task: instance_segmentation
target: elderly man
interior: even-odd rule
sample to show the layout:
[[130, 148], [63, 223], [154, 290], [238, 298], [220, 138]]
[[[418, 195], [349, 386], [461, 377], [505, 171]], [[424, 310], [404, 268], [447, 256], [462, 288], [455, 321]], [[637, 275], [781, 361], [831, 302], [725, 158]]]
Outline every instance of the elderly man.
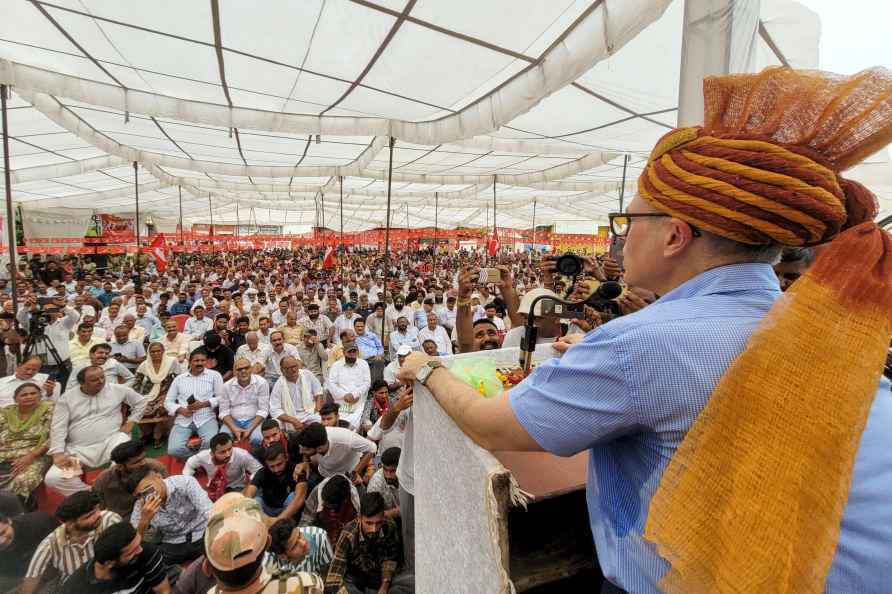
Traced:
[[328, 389], [335, 403], [339, 405], [341, 419], [345, 420], [355, 429], [359, 429], [371, 383], [371, 377], [369, 365], [362, 359], [358, 357], [359, 353], [357, 343], [350, 341], [343, 343], [344, 351], [344, 358], [335, 362], [329, 370]]
[[267, 361], [266, 372], [265, 376], [271, 386], [275, 386], [276, 382], [282, 374], [280, 367], [281, 362], [284, 357], [289, 356], [300, 359], [297, 348], [289, 344], [285, 343], [283, 333], [277, 330], [270, 334], [271, 351]]
[[426, 313], [427, 325], [423, 330], [419, 331], [418, 338], [422, 344], [427, 340], [432, 340], [436, 343], [438, 352], [444, 354], [452, 354], [452, 344], [449, 336], [444, 328], [439, 325], [439, 317], [433, 311]]
[[168, 390], [165, 400], [165, 408], [174, 419], [174, 426], [170, 432], [168, 444], [168, 453], [172, 456], [183, 459], [188, 458], [192, 453], [187, 447], [187, 442], [193, 433], [197, 433], [201, 439], [200, 450], [209, 448], [210, 440], [218, 431], [218, 425], [213, 410], [218, 404], [218, 399], [223, 389], [223, 378], [217, 371], [206, 369], [206, 355], [197, 348], [189, 357], [189, 370], [175, 378]]
[[251, 362], [245, 358], [236, 358], [234, 365], [235, 376], [224, 384], [222, 393], [219, 399], [219, 417], [222, 423], [222, 431], [232, 435], [237, 443], [249, 438], [252, 446], [258, 445], [262, 439], [260, 424], [269, 415], [270, 403], [270, 388], [265, 379], [252, 373]]
[[205, 307], [199, 304], [194, 306], [192, 310], [193, 316], [187, 320], [184, 328], [184, 332], [198, 340], [202, 339], [205, 333], [212, 329], [213, 325], [213, 321], [209, 318], [205, 316]]
[[135, 314], [129, 313], [123, 316], [122, 325], [127, 328], [129, 332], [128, 335], [129, 340], [142, 344], [148, 334], [143, 327], [136, 325], [136, 318]]
[[142, 341], [132, 340], [129, 335], [131, 330], [125, 325], [121, 325], [114, 330], [115, 339], [111, 344], [111, 350], [113, 358], [124, 365], [132, 373], [146, 358], [146, 354]]
[[298, 346], [298, 350], [300, 358], [306, 368], [315, 375], [317, 379], [320, 383], [324, 383], [323, 368], [323, 364], [328, 358], [328, 354], [320, 341], [315, 329], [311, 328], [306, 328], [302, 340], [302, 344]]
[[281, 332], [287, 344], [297, 347], [301, 342], [304, 327], [297, 322], [298, 314], [293, 310], [289, 310], [286, 315], [286, 322], [278, 327], [277, 330]]
[[14, 374], [0, 379], [0, 407], [14, 404], [13, 395], [15, 391], [20, 385], [30, 382], [37, 384], [42, 390], [44, 398], [56, 400], [60, 392], [60, 386], [46, 374], [38, 372], [42, 364], [42, 358], [37, 355], [31, 355], [16, 366]]
[[[472, 440], [490, 450], [545, 450], [565, 457], [588, 450], [589, 518], [608, 592], [887, 592], [892, 538], [892, 431], [892, 404], [882, 362], [889, 348], [892, 297], [892, 237], [871, 221], [877, 215], [876, 196], [840, 174], [892, 141], [892, 110], [876, 97], [892, 97], [892, 72], [877, 68], [848, 77], [773, 67], [760, 73], [707, 78], [704, 127], [674, 129], [662, 137], [650, 154], [627, 212], [609, 215], [613, 234], [624, 239], [625, 282], [663, 296], [645, 308], [555, 343], [564, 356], [541, 363], [524, 382], [494, 398], [484, 398], [429, 357], [414, 353], [405, 361], [399, 377], [424, 384], [443, 409]], [[829, 242], [809, 271], [783, 295], [772, 267], [784, 246], [798, 247]]]
[[251, 373], [262, 376], [265, 374], [272, 347], [261, 342], [258, 333], [252, 331], [245, 335], [246, 340], [245, 344], [239, 347], [235, 354], [236, 360], [240, 358], [247, 359], [251, 365]]
[[270, 412], [272, 417], [281, 423], [285, 423], [286, 430], [300, 430], [304, 424], [312, 422], [320, 422], [319, 411], [322, 404], [323, 391], [322, 386], [313, 373], [303, 367], [302, 363], [294, 357], [284, 357], [281, 366], [283, 374], [273, 388], [270, 398]]
[[[81, 479], [81, 466], [95, 468], [109, 463], [113, 447], [129, 440], [134, 424], [139, 423], [147, 403], [146, 398], [129, 387], [107, 383], [102, 368], [91, 365], [79, 371], [76, 377], [79, 385], [66, 391], [55, 405], [48, 454], [52, 457], [53, 463], [45, 478], [46, 485], [66, 495], [71, 493], [90, 488]], [[130, 407], [130, 415], [125, 421], [122, 412], [123, 403]]]

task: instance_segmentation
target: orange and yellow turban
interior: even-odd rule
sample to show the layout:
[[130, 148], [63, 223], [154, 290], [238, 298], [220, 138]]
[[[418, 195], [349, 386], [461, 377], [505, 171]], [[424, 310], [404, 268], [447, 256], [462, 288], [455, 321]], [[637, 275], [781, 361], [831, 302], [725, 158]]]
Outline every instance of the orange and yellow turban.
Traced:
[[878, 386], [892, 334], [892, 237], [872, 222], [877, 210], [875, 195], [859, 183], [842, 178], [839, 174], [892, 141], [892, 73], [876, 68], [848, 77], [776, 67], [758, 74], [706, 78], [704, 83], [705, 115], [703, 127], [674, 129], [658, 142], [639, 181], [639, 194], [654, 207], [711, 233], [746, 244], [804, 246], [828, 243], [813, 266], [773, 307], [738, 358], [729, 367], [667, 467], [649, 511], [644, 535], [673, 566], [660, 585], [667, 592], [689, 594], [821, 594], [836, 548], [856, 454]]

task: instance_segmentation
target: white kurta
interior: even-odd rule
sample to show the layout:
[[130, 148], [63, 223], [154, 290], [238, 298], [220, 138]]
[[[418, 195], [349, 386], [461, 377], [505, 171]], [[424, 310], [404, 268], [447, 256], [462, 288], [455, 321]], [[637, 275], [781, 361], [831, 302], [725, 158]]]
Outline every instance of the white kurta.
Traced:
[[[48, 454], [63, 453], [76, 456], [87, 466], [96, 467], [108, 463], [110, 459], [110, 450], [121, 441], [120, 427], [124, 424], [121, 406], [124, 402], [130, 406], [131, 412], [128, 421], [136, 423], [140, 421], [147, 403], [146, 399], [128, 386], [107, 384], [97, 395], [91, 396], [83, 393], [78, 385], [66, 391], [57, 402], [54, 409]], [[125, 442], [130, 436], [125, 436]]]
[[[347, 365], [345, 359], [340, 359], [330, 366], [327, 386], [335, 403], [339, 404], [339, 414], [341, 419], [346, 421], [353, 427], [359, 427], [362, 417], [371, 384], [370, 370], [367, 362], [358, 358], [353, 365]], [[352, 394], [357, 400], [353, 403], [347, 403], [344, 399], [345, 394]]]
[[[283, 376], [278, 379], [270, 395], [270, 414], [272, 418], [277, 419], [283, 414], [296, 417], [301, 423], [316, 422], [321, 422], [321, 418], [315, 411], [315, 398], [323, 393], [323, 388], [313, 373], [306, 369], [300, 369], [299, 382], [290, 382]], [[286, 399], [293, 407], [294, 415], [289, 415], [287, 408]], [[284, 429], [289, 430], [294, 429], [289, 425]]]
[[318, 457], [318, 471], [325, 478], [339, 473], [349, 476], [365, 453], [376, 454], [377, 446], [371, 441], [345, 428], [333, 427], [326, 427], [329, 447], [326, 454]]

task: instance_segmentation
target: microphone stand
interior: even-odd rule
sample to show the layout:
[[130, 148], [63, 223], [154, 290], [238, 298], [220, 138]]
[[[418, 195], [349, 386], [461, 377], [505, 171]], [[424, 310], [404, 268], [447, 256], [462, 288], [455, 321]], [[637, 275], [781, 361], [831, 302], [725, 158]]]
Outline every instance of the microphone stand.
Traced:
[[524, 329], [524, 335], [521, 340], [520, 353], [520, 358], [519, 362], [524, 376], [528, 375], [531, 369], [532, 362], [532, 358], [536, 348], [538, 333], [538, 329], [535, 325], [536, 317], [534, 313], [535, 307], [540, 301], [548, 299], [560, 304], [570, 306], [585, 305], [588, 300], [576, 302], [564, 300], [548, 295], [541, 295], [535, 298], [531, 304]]

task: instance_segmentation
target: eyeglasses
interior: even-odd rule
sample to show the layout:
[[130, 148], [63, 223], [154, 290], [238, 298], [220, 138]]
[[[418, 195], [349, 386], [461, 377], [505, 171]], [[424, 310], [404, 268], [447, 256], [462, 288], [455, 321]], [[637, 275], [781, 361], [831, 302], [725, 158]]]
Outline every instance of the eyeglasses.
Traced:
[[[610, 229], [611, 233], [615, 236], [620, 237], [624, 237], [628, 234], [633, 218], [673, 217], [673, 215], [665, 213], [608, 213]], [[692, 231], [692, 237], [700, 237], [701, 233], [695, 226], [688, 223]]]

